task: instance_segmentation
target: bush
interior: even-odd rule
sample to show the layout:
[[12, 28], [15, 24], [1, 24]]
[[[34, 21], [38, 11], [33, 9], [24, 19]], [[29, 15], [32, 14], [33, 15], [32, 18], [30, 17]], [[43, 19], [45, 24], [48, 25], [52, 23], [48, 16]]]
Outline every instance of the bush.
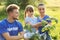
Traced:
[[19, 19], [22, 20], [24, 20], [24, 10], [21, 9], [19, 13], [20, 13]]
[[5, 17], [6, 19], [7, 13], [6, 15], [6, 11], [4, 7], [1, 11], [0, 9], [0, 20], [4, 19]]
[[10, 5], [11, 4], [18, 4], [17, 0], [7, 0], [6, 2], [6, 6]]
[[22, 8], [20, 9], [25, 9], [26, 5], [28, 5], [28, 0], [7, 0], [6, 2], [6, 6], [10, 5], [11, 4], [16, 4]]

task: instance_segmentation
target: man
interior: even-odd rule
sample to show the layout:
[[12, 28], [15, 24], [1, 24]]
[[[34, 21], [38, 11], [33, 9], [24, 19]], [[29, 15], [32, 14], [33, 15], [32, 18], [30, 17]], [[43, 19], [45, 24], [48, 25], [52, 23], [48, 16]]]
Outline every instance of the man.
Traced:
[[[18, 40], [22, 38], [23, 38], [23, 33], [24, 35], [23, 30], [22, 24], [17, 21], [17, 20], [19, 16], [19, 7], [17, 5], [13, 4], [9, 5], [6, 9], [6, 10], [8, 17], [0, 22], [0, 40]], [[20, 35], [18, 35], [19, 32]]]
[[[51, 20], [45, 20], [49, 18], [49, 16], [45, 14], [45, 5], [41, 3], [41, 4], [38, 5], [38, 9], [40, 16], [38, 18], [38, 22], [42, 22], [40, 21], [44, 20], [48, 22], [48, 24], [51, 24]], [[42, 32], [42, 28], [44, 27], [40, 26], [38, 30], [39, 30], [40, 35], [43, 36], [45, 40], [51, 40], [50, 35], [49, 36], [48, 31]], [[44, 37], [44, 36], [45, 36], [46, 37]]]

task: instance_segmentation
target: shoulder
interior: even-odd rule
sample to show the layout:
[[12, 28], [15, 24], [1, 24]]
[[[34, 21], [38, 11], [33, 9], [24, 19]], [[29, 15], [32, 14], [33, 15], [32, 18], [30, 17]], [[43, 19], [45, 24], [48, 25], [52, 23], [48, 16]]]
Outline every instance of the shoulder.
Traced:
[[50, 16], [49, 15], [45, 15], [45, 17], [49, 18]]
[[44, 19], [50, 18], [50, 16], [46, 15], [45, 15]]
[[2, 28], [6, 27], [6, 20], [4, 19], [5, 20], [1, 20], [0, 23], [0, 28]]
[[22, 23], [16, 20], [16, 22], [18, 25], [22, 25]]
[[2, 23], [2, 25], [6, 24], [6, 19], [0, 21], [0, 26]]
[[23, 28], [23, 26], [21, 22], [17, 21], [16, 20], [16, 24], [17, 24], [19, 28]]

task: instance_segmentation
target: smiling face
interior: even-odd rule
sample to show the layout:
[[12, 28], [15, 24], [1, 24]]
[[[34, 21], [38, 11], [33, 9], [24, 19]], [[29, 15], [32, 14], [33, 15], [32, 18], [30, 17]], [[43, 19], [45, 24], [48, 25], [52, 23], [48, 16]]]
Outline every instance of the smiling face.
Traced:
[[15, 20], [16, 18], [16, 21], [19, 17], [19, 10], [18, 9], [14, 9], [12, 12], [11, 11], [9, 15]]
[[6, 10], [8, 14], [8, 16], [12, 18], [13, 20], [17, 20], [19, 16], [19, 6], [16, 5], [16, 4], [12, 4], [8, 6], [7, 6]]
[[39, 13], [43, 15], [44, 13], [45, 15], [45, 6], [43, 5], [39, 5], [38, 8]]

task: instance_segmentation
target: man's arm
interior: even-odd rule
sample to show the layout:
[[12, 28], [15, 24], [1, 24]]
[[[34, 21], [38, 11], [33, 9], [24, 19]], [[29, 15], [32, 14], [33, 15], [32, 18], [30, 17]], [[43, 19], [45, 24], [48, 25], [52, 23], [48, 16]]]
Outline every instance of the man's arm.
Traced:
[[5, 39], [8, 40], [16, 40], [20, 39], [20, 36], [10, 36], [8, 32], [2, 34]]
[[19, 28], [18, 33], [19, 31], [19, 37], [20, 39], [24, 38], [24, 33], [22, 24], [18, 22], [19, 27], [18, 25]]

